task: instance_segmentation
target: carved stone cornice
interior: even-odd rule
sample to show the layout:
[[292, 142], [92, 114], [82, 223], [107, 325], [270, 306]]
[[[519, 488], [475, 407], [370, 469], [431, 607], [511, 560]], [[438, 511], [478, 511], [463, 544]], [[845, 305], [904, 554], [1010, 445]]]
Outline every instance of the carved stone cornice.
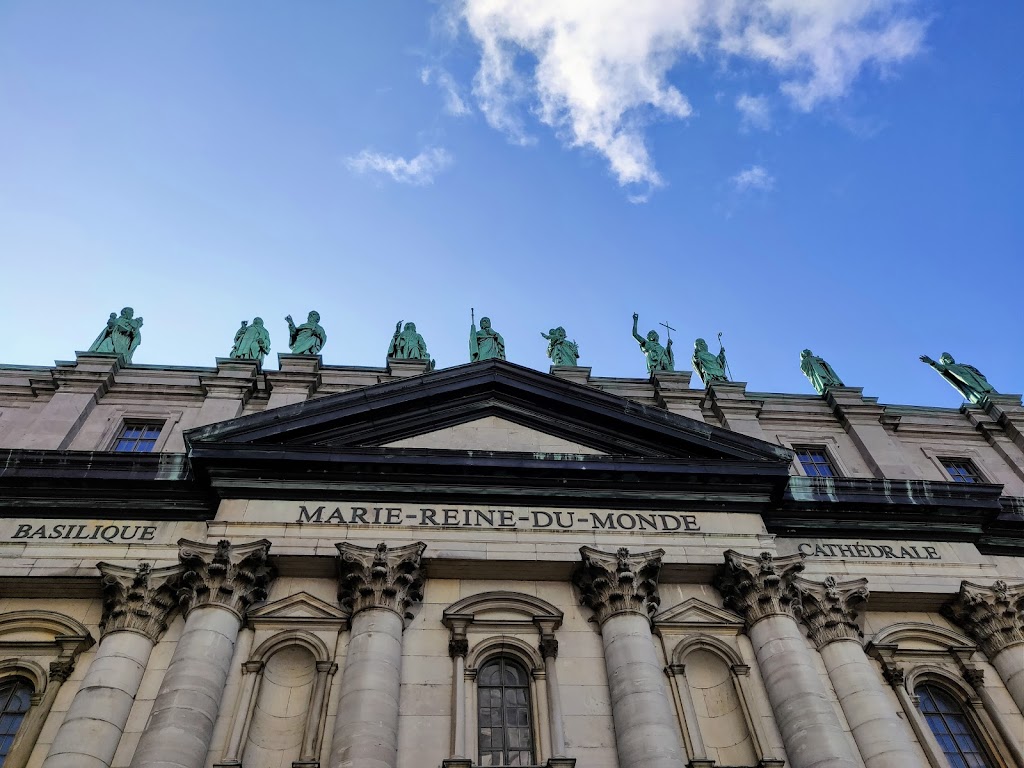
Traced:
[[573, 582], [580, 592], [580, 603], [593, 610], [600, 626], [612, 616], [624, 613], [637, 613], [649, 619], [654, 615], [661, 601], [657, 583], [665, 550], [659, 549], [631, 555], [628, 549], [620, 548], [614, 554], [584, 546], [580, 550], [582, 561], [573, 575]]
[[103, 636], [115, 631], [132, 631], [145, 635], [154, 643], [158, 642], [167, 628], [170, 616], [178, 603], [176, 595], [183, 570], [181, 565], [154, 569], [149, 563], [142, 562], [136, 569], [103, 563], [96, 565], [102, 574], [101, 583], [103, 602], [103, 613], [100, 625]]
[[861, 606], [868, 598], [867, 579], [861, 579], [839, 582], [832, 576], [827, 576], [823, 582], [817, 582], [797, 576], [793, 581], [799, 600], [793, 609], [808, 629], [808, 635], [819, 649], [832, 642], [845, 639], [858, 640], [864, 636], [856, 621]]
[[336, 544], [338, 550], [339, 600], [343, 610], [352, 616], [367, 608], [384, 608], [394, 611], [405, 621], [412, 619], [410, 608], [422, 599], [424, 573], [421, 563], [422, 554], [426, 547], [425, 543], [419, 542], [391, 549], [383, 542], [372, 548], [362, 547], [345, 542]]
[[267, 557], [271, 542], [266, 539], [244, 544], [234, 545], [224, 539], [213, 545], [182, 539], [179, 543], [179, 560], [183, 567], [178, 599], [184, 614], [204, 605], [215, 605], [229, 609], [243, 619], [249, 606], [267, 599], [269, 586], [276, 574]]
[[775, 615], [784, 615], [796, 618], [795, 610], [799, 602], [799, 596], [793, 582], [798, 573], [804, 569], [804, 555], [796, 554], [775, 559], [769, 552], [762, 552], [758, 557], [746, 555], [729, 549], [725, 554], [725, 563], [715, 579], [715, 586], [723, 594], [725, 606], [742, 616], [745, 620], [748, 628], [761, 619]]
[[957, 596], [943, 608], [943, 613], [966, 631], [971, 638], [977, 642], [987, 656], [991, 659], [1007, 648], [1024, 643], [1024, 582], [1010, 585], [1001, 580], [988, 587], [964, 581]]

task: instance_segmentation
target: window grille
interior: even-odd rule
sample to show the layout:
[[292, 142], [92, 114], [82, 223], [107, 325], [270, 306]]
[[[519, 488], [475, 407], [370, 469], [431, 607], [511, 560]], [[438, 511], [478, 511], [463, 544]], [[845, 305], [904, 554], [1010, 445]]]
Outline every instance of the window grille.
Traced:
[[965, 715], [962, 706], [946, 691], [938, 686], [922, 683], [915, 688], [915, 694], [919, 697], [920, 709], [937, 741], [952, 768], [991, 768], [992, 765], [986, 756]]
[[794, 450], [801, 465], [806, 475], [810, 477], [836, 477], [838, 474], [825, 448], [818, 446], [794, 446]]
[[982, 479], [973, 463], [969, 460], [961, 458], [943, 458], [941, 461], [943, 466], [949, 475], [953, 482], [964, 483], [981, 483]]
[[114, 452], [152, 452], [160, 435], [162, 424], [154, 423], [125, 423], [115, 443]]
[[529, 676], [525, 669], [515, 661], [502, 657], [484, 664], [477, 676], [478, 694], [479, 766], [530, 766], [534, 764], [532, 719], [530, 708]]

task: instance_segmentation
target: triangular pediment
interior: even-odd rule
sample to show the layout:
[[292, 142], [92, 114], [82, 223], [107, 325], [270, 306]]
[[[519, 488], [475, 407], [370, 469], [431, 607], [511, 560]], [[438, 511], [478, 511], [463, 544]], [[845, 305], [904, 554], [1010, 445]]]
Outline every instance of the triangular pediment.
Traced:
[[606, 453], [586, 445], [519, 424], [498, 416], [485, 416], [475, 420], [404, 438], [385, 444], [384, 448], [399, 448], [437, 450], [491, 451], [565, 455], [602, 455]]
[[697, 598], [689, 598], [683, 602], [663, 611], [655, 616], [653, 620], [656, 626], [685, 626], [693, 628], [741, 628], [745, 625], [742, 617], [725, 609], [712, 605]]
[[257, 609], [248, 612], [248, 621], [255, 626], [285, 624], [307, 626], [339, 626], [347, 622], [347, 616], [338, 608], [306, 592], [301, 592], [264, 605]]

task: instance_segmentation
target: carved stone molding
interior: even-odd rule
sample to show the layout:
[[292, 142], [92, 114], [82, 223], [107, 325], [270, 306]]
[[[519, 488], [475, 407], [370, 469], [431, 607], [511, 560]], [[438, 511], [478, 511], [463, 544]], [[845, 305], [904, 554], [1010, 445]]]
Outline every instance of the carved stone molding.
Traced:
[[888, 684], [894, 688], [905, 687], [906, 679], [906, 673], [904, 668], [890, 661], [882, 661], [882, 669], [883, 677]]
[[804, 557], [801, 553], [775, 559], [769, 552], [762, 552], [758, 557], [746, 555], [729, 549], [725, 554], [725, 563], [715, 579], [715, 586], [723, 594], [725, 606], [744, 617], [748, 628], [758, 621], [769, 616], [780, 615], [795, 617], [795, 610], [799, 602], [799, 596], [794, 584], [794, 579], [804, 568]]
[[67, 681], [75, 668], [75, 660], [71, 658], [59, 659], [50, 663], [48, 675], [49, 680], [62, 683]]
[[215, 544], [208, 544], [181, 539], [179, 543], [179, 560], [183, 567], [178, 599], [184, 614], [202, 605], [218, 605], [229, 609], [243, 618], [249, 606], [267, 599], [269, 586], [276, 574], [268, 561], [268, 552], [272, 542], [265, 540], [235, 545], [224, 539]]
[[171, 614], [177, 605], [176, 595], [183, 570], [181, 565], [155, 569], [148, 563], [143, 562], [136, 569], [103, 563], [97, 565], [102, 575], [103, 614], [100, 624], [102, 636], [117, 631], [133, 631], [143, 634], [156, 644], [167, 628]]
[[396, 612], [406, 621], [412, 618], [410, 607], [422, 600], [424, 572], [421, 563], [422, 554], [426, 547], [426, 543], [420, 542], [390, 549], [383, 541], [374, 548], [361, 547], [345, 542], [336, 544], [338, 550], [339, 598], [342, 609], [352, 616], [367, 608], [385, 608]]
[[861, 579], [839, 582], [833, 576], [827, 576], [822, 583], [796, 576], [793, 582], [800, 601], [793, 608], [808, 630], [808, 635], [819, 649], [834, 641], [846, 639], [859, 640], [864, 634], [856, 622], [861, 607], [868, 598], [867, 579]]
[[984, 686], [984, 670], [976, 667], [965, 667], [962, 671], [963, 677], [973, 688], [978, 689]]
[[546, 635], [541, 637], [539, 645], [539, 650], [543, 659], [552, 658], [557, 658], [559, 649], [558, 639], [552, 635]]
[[464, 636], [458, 637], [452, 636], [449, 641], [448, 649], [450, 657], [460, 657], [465, 658], [469, 651], [468, 637]]
[[1024, 582], [1010, 585], [999, 579], [992, 586], [988, 587], [964, 581], [956, 598], [943, 608], [943, 613], [967, 632], [969, 636], [979, 644], [990, 660], [1007, 648], [1024, 642]]
[[585, 546], [579, 549], [583, 560], [573, 575], [573, 582], [580, 591], [582, 604], [592, 609], [602, 626], [609, 617], [622, 613], [638, 613], [649, 619], [654, 615], [661, 601], [657, 583], [665, 550], [659, 549], [631, 555], [628, 549], [620, 548], [613, 554]]

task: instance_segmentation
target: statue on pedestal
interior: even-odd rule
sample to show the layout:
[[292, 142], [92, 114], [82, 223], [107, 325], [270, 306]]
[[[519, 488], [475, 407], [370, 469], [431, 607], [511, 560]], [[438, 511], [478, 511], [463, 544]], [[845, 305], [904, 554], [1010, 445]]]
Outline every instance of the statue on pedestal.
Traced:
[[730, 379], [726, 372], [727, 361], [724, 349], [719, 336], [720, 346], [720, 351], [717, 356], [709, 352], [707, 342], [702, 338], [696, 339], [692, 362], [695, 370], [700, 376], [706, 387], [714, 382], [728, 382]]
[[429, 358], [426, 342], [416, 329], [415, 323], [411, 322], [405, 323], [404, 330], [401, 319], [395, 326], [395, 331], [387, 352], [387, 357], [394, 359], [430, 360], [430, 369], [434, 368], [434, 361]]
[[326, 331], [319, 325], [320, 317], [319, 313], [315, 311], [310, 311], [306, 322], [299, 326], [295, 326], [291, 314], [285, 317], [289, 330], [289, 346], [292, 354], [299, 355], [318, 355], [326, 342]]
[[648, 373], [652, 374], [658, 371], [674, 371], [674, 355], [672, 349], [672, 341], [669, 336], [666, 347], [659, 344], [659, 334], [654, 330], [649, 331], [646, 338], [640, 336], [638, 332], [638, 314], [633, 312], [633, 320], [632, 335], [638, 343], [646, 358]]
[[231, 359], [257, 360], [262, 364], [266, 355], [270, 349], [270, 339], [268, 331], [264, 328], [264, 321], [259, 317], [255, 317], [251, 326], [246, 320], [241, 321], [241, 325], [234, 338], [234, 344], [229, 354]]
[[824, 394], [827, 389], [834, 387], [844, 387], [843, 382], [835, 371], [823, 358], [813, 355], [809, 349], [804, 349], [800, 355], [800, 369], [810, 381], [818, 394]]
[[130, 307], [126, 307], [121, 310], [120, 316], [110, 313], [106, 326], [89, 348], [88, 352], [116, 353], [120, 355], [126, 364], [131, 364], [134, 351], [141, 343], [141, 327], [143, 323], [143, 317], [133, 318], [134, 310]]
[[967, 400], [973, 404], [982, 404], [990, 394], [999, 394], [976, 367], [957, 363], [949, 353], [943, 352], [938, 362], [925, 355], [920, 356], [920, 360], [931, 366], [959, 392]]
[[577, 366], [579, 355], [578, 344], [574, 341], [568, 341], [565, 329], [560, 326], [551, 330], [546, 334], [541, 331], [541, 336], [548, 341], [547, 355], [555, 366]]
[[477, 330], [471, 309], [471, 328], [469, 338], [470, 360], [474, 362], [495, 358], [505, 360], [505, 343], [501, 335], [492, 329], [490, 320], [487, 316], [481, 319], [479, 331]]

